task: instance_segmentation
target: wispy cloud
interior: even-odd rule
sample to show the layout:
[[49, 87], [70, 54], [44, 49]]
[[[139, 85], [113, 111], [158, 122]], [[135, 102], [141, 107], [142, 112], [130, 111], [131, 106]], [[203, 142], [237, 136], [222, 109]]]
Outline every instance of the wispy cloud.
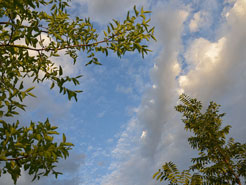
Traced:
[[[160, 42], [165, 43], [163, 48], [159, 55], [155, 60], [156, 64], [151, 73], [153, 82], [155, 85], [143, 96], [141, 105], [138, 109], [137, 118], [129, 122], [128, 126], [124, 132], [123, 132], [113, 153], [120, 161], [117, 160], [111, 165], [115, 168], [111, 174], [104, 177], [102, 184], [108, 185], [119, 184], [127, 184], [131, 185], [146, 184], [152, 184], [152, 174], [158, 167], [162, 161], [166, 156], [172, 156], [177, 151], [175, 150], [164, 151], [168, 147], [163, 145], [168, 141], [171, 145], [180, 135], [177, 124], [172, 122], [175, 116], [173, 109], [172, 109], [176, 102], [177, 95], [176, 86], [177, 83], [175, 79], [178, 69], [177, 65], [173, 67], [178, 63], [177, 58], [181, 43], [181, 35], [183, 27], [183, 24], [188, 14], [185, 9], [177, 9], [173, 3], [164, 5], [159, 4], [157, 8], [153, 10], [154, 13], [152, 18], [157, 26], [157, 38]], [[175, 144], [173, 148], [176, 149]], [[175, 126], [175, 132], [173, 130]]]

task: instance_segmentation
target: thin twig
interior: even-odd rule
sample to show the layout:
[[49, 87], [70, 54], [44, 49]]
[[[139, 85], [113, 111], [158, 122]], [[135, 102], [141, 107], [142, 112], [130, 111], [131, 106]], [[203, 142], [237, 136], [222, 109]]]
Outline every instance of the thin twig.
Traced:
[[11, 34], [8, 42], [8, 46], [11, 42], [14, 31], [14, 25], [13, 27], [14, 23], [13, 18], [12, 20], [10, 13], [9, 15], [10, 21], [11, 21], [13, 25], [11, 25]]
[[16, 161], [27, 158], [30, 156], [28, 155], [25, 156], [13, 158], [9, 158], [5, 160], [0, 160], [1, 161]]

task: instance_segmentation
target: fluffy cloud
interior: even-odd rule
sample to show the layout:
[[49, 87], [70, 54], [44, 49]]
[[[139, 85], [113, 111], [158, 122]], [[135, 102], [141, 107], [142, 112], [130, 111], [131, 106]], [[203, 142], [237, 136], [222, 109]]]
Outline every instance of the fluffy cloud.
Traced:
[[[246, 15], [245, 11], [246, 7], [246, 0], [238, 0], [234, 5], [230, 11], [226, 13], [226, 22], [221, 31], [223, 34], [217, 41], [213, 42], [200, 38], [196, 39], [191, 45], [186, 53], [186, 59], [190, 67], [189, 72], [185, 75], [180, 77], [179, 80], [180, 87], [187, 93], [197, 97], [205, 102], [209, 100], [216, 100], [224, 106], [224, 109], [228, 114], [227, 118], [233, 126], [232, 132], [237, 137], [241, 137], [241, 141], [246, 128], [242, 125], [243, 119], [242, 109], [246, 106], [245, 97], [244, 93], [246, 89], [245, 81], [246, 77], [245, 68], [246, 70], [246, 55], [245, 51], [246, 45], [246, 20]], [[236, 129], [240, 127], [242, 129]]]
[[189, 27], [189, 28], [191, 32], [195, 32], [200, 31], [198, 30], [204, 27], [210, 28], [208, 27], [210, 27], [212, 22], [211, 21], [212, 18], [208, 12], [204, 11], [200, 11], [196, 13], [193, 16], [193, 17], [190, 22]]
[[[246, 5], [246, 0], [238, 0], [227, 14], [226, 22], [221, 27], [220, 36], [216, 41], [212, 41], [202, 38], [198, 38], [191, 42], [187, 50], [183, 54], [181, 38], [183, 29], [183, 24], [187, 14], [185, 11], [176, 9], [170, 4], [163, 7], [158, 5], [160, 9], [154, 10], [153, 20], [157, 26], [157, 33], [158, 41], [163, 44], [163, 48], [157, 57], [155, 66], [151, 71], [151, 75], [154, 85], [142, 98], [142, 103], [138, 109], [136, 119], [134, 119], [134, 125], [131, 121], [127, 128], [122, 134], [114, 151], [117, 155], [116, 161], [112, 163], [112, 173], [104, 177], [102, 185], [125, 184], [129, 185], [148, 184], [155, 184], [151, 177], [154, 172], [159, 168], [164, 161], [175, 161], [181, 168], [185, 168], [189, 163], [191, 157], [195, 154], [189, 147], [186, 141], [187, 136], [184, 130], [179, 117], [173, 108], [177, 102], [178, 92], [184, 92], [191, 96], [202, 100], [206, 105], [211, 99], [221, 104], [223, 111], [228, 113], [225, 119], [226, 123], [232, 124], [232, 130], [231, 135], [242, 142], [245, 142], [245, 138], [246, 127], [243, 121], [244, 112], [246, 105], [246, 98], [245, 94], [246, 88], [245, 82], [246, 76], [246, 54], [245, 50], [246, 46], [246, 17], [245, 13]], [[181, 68], [178, 59], [179, 54], [183, 55], [186, 62], [185, 67]]]
[[[194, 41], [186, 53], [186, 59], [190, 69], [186, 75], [179, 77], [179, 83], [182, 90], [189, 94], [197, 95], [198, 94], [203, 97], [207, 96], [211, 98], [211, 94], [215, 94], [217, 90], [218, 96], [223, 90], [222, 86], [223, 86], [221, 79], [225, 79], [225, 83], [227, 81], [226, 78], [228, 74], [224, 73], [225, 68], [228, 68], [222, 60], [220, 53], [225, 42], [225, 38], [221, 38], [217, 43], [211, 43], [210, 41], [200, 38]], [[207, 78], [209, 80], [203, 80]], [[215, 88], [219, 86], [221, 88]]]
[[194, 16], [189, 25], [190, 30], [193, 32], [198, 30], [198, 25], [201, 21], [200, 12], [199, 12], [195, 14], [194, 15]]

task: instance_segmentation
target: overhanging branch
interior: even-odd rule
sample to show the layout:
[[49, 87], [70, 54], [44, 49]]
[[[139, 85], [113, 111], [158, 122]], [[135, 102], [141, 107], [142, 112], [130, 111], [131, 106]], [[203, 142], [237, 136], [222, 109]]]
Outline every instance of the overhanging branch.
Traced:
[[86, 47], [93, 46], [98, 44], [107, 42], [112, 42], [112, 40], [110, 41], [110, 39], [106, 39], [106, 40], [101, 41], [89, 44], [82, 44], [67, 46], [59, 48], [33, 48], [23, 45], [7, 44], [1, 44], [0, 47], [10, 47], [21, 48], [25, 49], [39, 52], [40, 51], [51, 51], [60, 50], [74, 48], [82, 47]]

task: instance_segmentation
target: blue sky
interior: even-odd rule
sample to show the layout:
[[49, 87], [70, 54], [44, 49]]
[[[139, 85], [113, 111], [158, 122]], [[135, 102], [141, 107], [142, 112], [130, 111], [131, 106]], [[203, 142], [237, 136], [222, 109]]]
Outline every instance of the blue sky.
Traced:
[[[84, 17], [90, 17], [100, 31], [112, 18], [123, 19], [128, 11], [136, 5], [152, 11], [151, 17], [152, 23], [156, 28], [155, 32], [158, 42], [150, 42], [150, 48], [154, 51], [144, 59], [136, 53], [128, 54], [120, 59], [113, 54], [108, 57], [100, 57], [103, 66], [90, 65], [85, 67], [86, 60], [81, 52], [78, 64], [73, 67], [69, 58], [63, 57], [55, 62], [65, 66], [65, 74], [82, 74], [80, 89], [84, 91], [78, 98], [78, 102], [68, 101], [65, 97], [54, 91], [49, 91], [48, 82], [42, 85], [37, 86], [35, 91], [38, 98], [27, 100], [28, 110], [18, 118], [24, 122], [31, 120], [45, 120], [47, 115], [53, 123], [59, 127], [59, 131], [66, 134], [69, 141], [75, 144], [69, 159], [60, 163], [58, 168], [65, 173], [56, 180], [53, 176], [43, 177], [40, 181], [30, 182], [31, 178], [24, 171], [17, 185], [36, 184], [58, 185], [62, 184], [77, 185], [146, 185], [159, 184], [151, 179], [153, 174], [166, 161], [175, 161], [181, 169], [188, 166], [191, 158], [195, 153], [190, 148], [186, 140], [188, 134], [184, 131], [180, 115], [174, 111], [180, 93], [184, 92], [203, 101], [206, 106], [209, 101], [213, 100], [222, 105], [222, 111], [227, 113], [224, 123], [232, 125], [231, 136], [242, 142], [246, 142], [246, 126], [244, 122], [246, 103], [245, 86], [246, 71], [246, 0], [227, 0], [223, 1], [215, 0], [175, 0], [171, 1], [153, 0], [72, 0], [70, 12], [74, 15]], [[8, 175], [0, 178], [0, 184], [12, 185], [12, 183]], [[26, 84], [32, 84], [27, 80]]]

